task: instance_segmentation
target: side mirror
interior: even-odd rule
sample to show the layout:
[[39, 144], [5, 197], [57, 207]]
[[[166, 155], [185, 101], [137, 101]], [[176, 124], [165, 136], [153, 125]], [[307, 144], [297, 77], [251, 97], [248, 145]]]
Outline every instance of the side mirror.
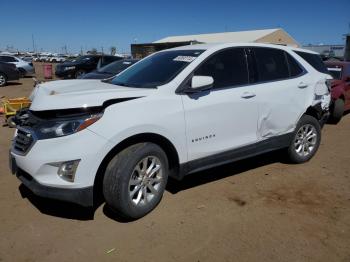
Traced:
[[195, 92], [202, 91], [210, 89], [213, 85], [214, 81], [213, 77], [209, 76], [193, 76], [191, 80], [191, 87], [187, 90], [185, 91], [191, 92]]
[[345, 79], [346, 82], [350, 82], [350, 76], [347, 76]]

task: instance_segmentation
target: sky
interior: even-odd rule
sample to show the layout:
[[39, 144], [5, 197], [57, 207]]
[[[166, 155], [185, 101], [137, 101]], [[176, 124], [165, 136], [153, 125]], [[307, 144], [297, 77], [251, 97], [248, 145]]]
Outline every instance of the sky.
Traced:
[[86, 51], [95, 48], [106, 52], [113, 46], [117, 47], [117, 52], [130, 52], [130, 43], [147, 43], [172, 35], [180, 35], [275, 28], [279, 27], [284, 29], [301, 44], [344, 44], [343, 34], [350, 33], [350, 0], [295, 0], [291, 1], [247, 0], [236, 1], [224, 0], [209, 1], [203, 0], [172, 1], [110, 0], [61, 0], [57, 1], [25, 0], [1, 0], [0, 5], [0, 50], [4, 50], [7, 46], [26, 51], [33, 49], [32, 38], [33, 34], [36, 49], [60, 53], [66, 45], [69, 52], [77, 53], [81, 50]]

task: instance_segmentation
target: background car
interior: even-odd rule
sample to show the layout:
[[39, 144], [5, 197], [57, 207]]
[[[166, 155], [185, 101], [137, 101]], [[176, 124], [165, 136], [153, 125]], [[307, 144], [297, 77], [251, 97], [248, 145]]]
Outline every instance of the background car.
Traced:
[[62, 55], [60, 54], [52, 57], [50, 57], [48, 61], [51, 62], [62, 62], [66, 61], [67, 57], [66, 55]]
[[331, 111], [331, 115], [330, 122], [336, 123], [340, 121], [343, 115], [344, 111], [350, 110], [350, 62], [334, 61], [330, 62], [325, 62], [326, 66], [327, 66], [328, 70], [334, 79], [332, 82], [331, 89], [332, 102]]
[[32, 75], [35, 73], [33, 65], [31, 62], [27, 62], [21, 59], [14, 56], [2, 55], [0, 55], [0, 62], [8, 63], [13, 64], [18, 68], [21, 77], [26, 76]]
[[0, 62], [0, 87], [4, 86], [6, 85], [8, 81], [17, 80], [18, 80], [20, 76], [20, 72], [19, 71], [14, 64], [11, 64]]
[[118, 56], [104, 55], [84, 55], [57, 65], [55, 73], [57, 77], [62, 78], [78, 78], [85, 74], [94, 70], [102, 67], [115, 61], [122, 60], [123, 58]]
[[86, 74], [81, 77], [81, 79], [104, 79], [112, 77], [116, 75], [132, 65], [138, 61], [140, 61], [136, 59], [123, 59], [125, 60], [117, 61], [113, 62], [90, 73]]

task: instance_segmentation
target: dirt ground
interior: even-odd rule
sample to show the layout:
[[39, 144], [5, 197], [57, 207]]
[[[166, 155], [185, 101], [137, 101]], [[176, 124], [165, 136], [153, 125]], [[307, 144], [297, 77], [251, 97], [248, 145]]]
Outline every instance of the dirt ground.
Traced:
[[[95, 210], [88, 210], [60, 202], [35, 197], [22, 186], [17, 178], [11, 175], [8, 168], [8, 151], [14, 130], [7, 127], [0, 127], [0, 261], [181, 261], [328, 261], [350, 262], [350, 113], [337, 125], [326, 125], [323, 131], [322, 143], [317, 154], [310, 162], [300, 165], [285, 164], [279, 153], [267, 154], [189, 176], [182, 182], [170, 181], [162, 201], [154, 211], [142, 219], [132, 222], [126, 222], [110, 214], [103, 204]], [[31, 91], [32, 81], [29, 77], [16, 83], [0, 89], [0, 96], [6, 95], [12, 97], [27, 95]]]

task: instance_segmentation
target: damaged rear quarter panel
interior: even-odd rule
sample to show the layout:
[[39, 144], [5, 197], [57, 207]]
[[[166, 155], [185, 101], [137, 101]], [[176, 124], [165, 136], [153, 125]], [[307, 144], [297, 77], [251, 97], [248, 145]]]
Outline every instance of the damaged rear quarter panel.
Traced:
[[[300, 118], [306, 111], [308, 107], [316, 104], [323, 100], [324, 107], [327, 107], [329, 103], [327, 96], [329, 93], [325, 84], [321, 84], [325, 82], [325, 78], [323, 79], [317, 78], [313, 75], [306, 74], [299, 77], [293, 78], [286, 80], [259, 84], [260, 88], [256, 88], [259, 107], [259, 114], [257, 130], [257, 135], [259, 139], [263, 139], [291, 132], [294, 130]], [[306, 83], [308, 87], [300, 88], [297, 86], [302, 82]], [[322, 94], [319, 97], [315, 94]]]

